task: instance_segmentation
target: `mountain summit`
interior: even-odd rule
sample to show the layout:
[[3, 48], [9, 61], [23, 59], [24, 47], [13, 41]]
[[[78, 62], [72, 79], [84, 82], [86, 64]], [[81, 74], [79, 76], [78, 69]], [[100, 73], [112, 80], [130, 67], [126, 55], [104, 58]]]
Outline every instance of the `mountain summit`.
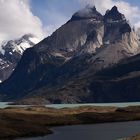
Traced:
[[91, 7], [87, 6], [87, 7], [77, 12], [72, 16], [71, 20], [73, 21], [73, 20], [88, 19], [98, 20], [102, 20], [103, 16], [96, 10], [96, 7]]
[[39, 42], [39, 39], [33, 35], [31, 34], [27, 34], [23, 36], [22, 37], [17, 39], [4, 42], [1, 46], [0, 57], [0, 80], [1, 82], [7, 79], [11, 74], [15, 68], [21, 57], [23, 53], [26, 49], [31, 47], [35, 45], [35, 44]]
[[[58, 29], [50, 36], [46, 38], [32, 48], [27, 49], [24, 53], [22, 58], [18, 64], [15, 70], [12, 74], [8, 80], [1, 84], [0, 89], [1, 100], [7, 101], [21, 100], [25, 103], [75, 103], [80, 102], [84, 103], [89, 102], [105, 102], [120, 101], [128, 101], [128, 98], [122, 98], [121, 94], [122, 92], [115, 90], [115, 95], [113, 95], [114, 91], [113, 92], [115, 85], [117, 88], [116, 81], [119, 81], [119, 76], [118, 79], [112, 79], [109, 77], [112, 72], [107, 73], [108, 77], [105, 77], [104, 73], [102, 73], [100, 78], [99, 72], [105, 72], [106, 70], [118, 65], [122, 61], [136, 55], [140, 52], [139, 41], [138, 37], [125, 18], [124, 15], [119, 12], [115, 6], [110, 10], [106, 12], [105, 16], [103, 16], [94, 8], [86, 8], [75, 13], [72, 17], [68, 22]], [[112, 81], [107, 82], [108, 78]]]
[[113, 21], [117, 21], [115, 22], [119, 21], [117, 22], [121, 21], [126, 20], [124, 15], [119, 12], [117, 7], [115, 5], [111, 10], [107, 10], [107, 11], [104, 17], [106, 21], [107, 20], [110, 21], [108, 20]]

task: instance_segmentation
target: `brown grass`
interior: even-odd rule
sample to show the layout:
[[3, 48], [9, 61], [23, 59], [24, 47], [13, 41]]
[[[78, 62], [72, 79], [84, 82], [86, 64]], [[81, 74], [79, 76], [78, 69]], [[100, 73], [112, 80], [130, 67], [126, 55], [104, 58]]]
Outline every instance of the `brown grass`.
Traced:
[[140, 107], [129, 107], [125, 108], [105, 107], [90, 107], [92, 106], [82, 107], [72, 108], [70, 109], [66, 108], [60, 109], [48, 108], [41, 106], [33, 106], [35, 107], [21, 108], [11, 108], [1, 109], [0, 112], [0, 139], [11, 138], [27, 136], [35, 136], [44, 135], [52, 133], [48, 128], [54, 126], [66, 125], [81, 124], [101, 123], [108, 122], [130, 121], [136, 120], [140, 120]]

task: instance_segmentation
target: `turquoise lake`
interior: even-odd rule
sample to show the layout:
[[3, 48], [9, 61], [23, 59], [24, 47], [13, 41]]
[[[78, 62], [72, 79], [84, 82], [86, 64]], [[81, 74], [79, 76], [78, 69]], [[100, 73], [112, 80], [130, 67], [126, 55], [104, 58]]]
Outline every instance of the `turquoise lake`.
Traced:
[[[51, 107], [59, 109], [62, 108], [66, 108], [64, 107], [70, 108], [82, 106], [111, 106], [120, 107], [135, 106], [140, 106], [140, 102], [130, 102], [126, 103], [99, 103], [85, 104], [54, 104], [46, 105], [46, 107]], [[8, 102], [0, 102], [0, 108], [13, 107], [13, 106], [16, 107], [25, 107], [29, 105], [8, 105]]]

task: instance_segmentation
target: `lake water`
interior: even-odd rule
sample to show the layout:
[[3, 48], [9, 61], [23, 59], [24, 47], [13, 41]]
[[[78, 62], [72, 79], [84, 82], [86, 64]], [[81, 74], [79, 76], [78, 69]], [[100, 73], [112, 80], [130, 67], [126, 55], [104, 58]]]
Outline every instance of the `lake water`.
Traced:
[[[58, 109], [66, 107], [69, 108], [77, 107], [82, 106], [111, 106], [120, 107], [135, 106], [140, 106], [140, 102], [130, 102], [128, 103], [99, 103], [85, 104], [55, 104], [45, 105], [48, 107], [53, 107]], [[0, 102], [0, 108], [13, 107], [11, 106], [18, 107], [25, 107], [28, 105], [8, 105], [8, 102]]]
[[[54, 132], [54, 134], [43, 137], [28, 138], [18, 139], [16, 140], [116, 140], [134, 135], [138, 133], [140, 133], [140, 121], [136, 121], [138, 122], [130, 122], [112, 123], [97, 124], [89, 125], [83, 125], [73, 126], [57, 127], [52, 129]], [[48, 107], [60, 108], [69, 107], [67, 108], [82, 106], [88, 106], [86, 105], [95, 106], [114, 106], [119, 107], [136, 106], [140, 106], [140, 102], [137, 102], [133, 103], [115, 103], [89, 104], [59, 104], [45, 105]], [[7, 102], [0, 102], [0, 108], [3, 108], [11, 106], [12, 105], [7, 105]], [[16, 106], [18, 107], [22, 107], [22, 106]]]
[[18, 140], [119, 140], [119, 139], [132, 136], [138, 133], [140, 133], [140, 121], [136, 121], [138, 122], [130, 122], [112, 123], [99, 124], [89, 125], [83, 125], [73, 126], [57, 127], [53, 129], [54, 133], [54, 134], [43, 137], [29, 138], [15, 139]]
[[29, 105], [8, 105], [12, 102], [0, 102], [0, 108], [2, 109], [8, 107], [27, 107]]
[[8, 103], [10, 102], [0, 102], [0, 108], [5, 108], [9, 106]]
[[69, 108], [77, 107], [82, 106], [111, 106], [120, 107], [135, 106], [140, 106], [140, 102], [129, 102], [127, 103], [98, 103], [84, 104], [55, 104], [45, 105], [48, 107], [53, 107], [58, 109], [66, 107]]

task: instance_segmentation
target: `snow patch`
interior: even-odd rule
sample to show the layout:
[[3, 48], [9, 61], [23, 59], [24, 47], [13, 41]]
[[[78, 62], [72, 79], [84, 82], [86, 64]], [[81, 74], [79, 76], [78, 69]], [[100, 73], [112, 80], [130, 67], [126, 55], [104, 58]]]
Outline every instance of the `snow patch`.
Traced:
[[51, 55], [53, 55], [57, 57], [64, 57], [61, 53], [55, 52]]
[[28, 39], [35, 44], [39, 43], [40, 40], [39, 39], [35, 37], [32, 37]]

